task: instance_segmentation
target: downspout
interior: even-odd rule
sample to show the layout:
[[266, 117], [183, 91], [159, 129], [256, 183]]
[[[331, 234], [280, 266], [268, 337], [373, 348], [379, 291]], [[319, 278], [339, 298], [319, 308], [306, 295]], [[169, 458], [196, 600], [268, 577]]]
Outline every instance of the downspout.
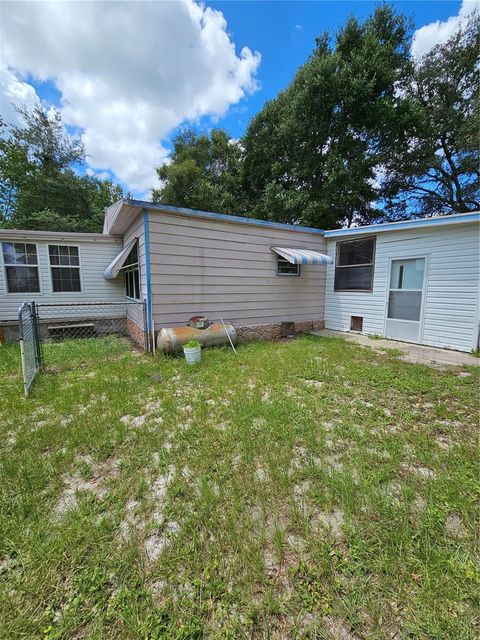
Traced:
[[150, 252], [149, 231], [149, 223], [148, 210], [143, 207], [143, 228], [144, 234], [145, 256], [146, 279], [147, 299], [146, 297], [147, 307], [147, 316], [146, 321], [147, 329], [147, 333], [152, 342], [151, 351], [155, 336], [151, 337], [152, 317], [152, 303], [151, 280]]

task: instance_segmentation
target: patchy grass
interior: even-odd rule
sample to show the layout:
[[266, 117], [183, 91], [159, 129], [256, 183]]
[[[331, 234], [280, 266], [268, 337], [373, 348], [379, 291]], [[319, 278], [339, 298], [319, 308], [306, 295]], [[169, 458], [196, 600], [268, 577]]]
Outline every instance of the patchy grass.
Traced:
[[290, 342], [253, 344], [240, 347], [236, 356], [228, 349], [205, 350], [201, 366], [188, 368], [182, 359], [153, 358], [133, 351], [125, 341], [112, 339], [46, 345], [47, 372], [38, 378], [31, 398], [23, 399], [17, 347], [0, 348], [0, 428], [3, 445], [0, 472], [0, 636], [4, 638], [88, 639], [287, 638], [436, 638], [475, 638], [477, 567], [475, 563], [475, 501], [478, 496], [475, 438], [478, 416], [478, 372], [473, 369], [440, 370], [401, 362], [393, 353], [379, 353], [342, 340], [305, 337]]

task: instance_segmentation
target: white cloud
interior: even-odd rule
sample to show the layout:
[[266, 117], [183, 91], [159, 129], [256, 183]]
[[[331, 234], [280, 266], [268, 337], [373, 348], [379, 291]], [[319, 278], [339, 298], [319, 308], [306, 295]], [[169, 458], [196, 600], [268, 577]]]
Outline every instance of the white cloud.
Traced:
[[22, 84], [19, 78], [27, 74], [41, 81], [52, 80], [62, 96], [62, 116], [66, 124], [80, 128], [91, 168], [101, 171], [109, 169], [132, 190], [142, 191], [156, 184], [155, 165], [165, 161], [168, 151], [162, 144], [170, 131], [186, 120], [194, 121], [203, 116], [222, 117], [229, 107], [257, 88], [255, 76], [261, 57], [245, 46], [237, 56], [222, 13], [189, 0], [178, 2], [65, 2], [3, 3], [1, 24], [2, 58], [12, 77]]
[[436, 21], [422, 27], [414, 33], [411, 50], [414, 59], [418, 59], [425, 55], [436, 45], [445, 43], [460, 27], [466, 23], [471, 13], [479, 6], [477, 0], [463, 0], [458, 15], [449, 17], [446, 21]]
[[15, 106], [20, 106], [25, 105], [31, 108], [41, 103], [34, 88], [29, 84], [19, 78], [7, 68], [0, 67], [0, 114], [5, 122], [13, 124], [20, 124], [22, 119], [15, 109]]

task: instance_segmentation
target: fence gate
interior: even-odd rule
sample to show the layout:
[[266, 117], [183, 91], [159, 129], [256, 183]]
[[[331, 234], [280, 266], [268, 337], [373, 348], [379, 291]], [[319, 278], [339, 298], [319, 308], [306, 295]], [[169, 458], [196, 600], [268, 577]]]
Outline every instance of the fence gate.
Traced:
[[21, 354], [21, 358], [23, 379], [25, 396], [27, 396], [35, 378], [37, 372], [43, 368], [43, 356], [38, 327], [38, 319], [36, 306], [35, 302], [24, 302], [18, 311], [19, 327], [19, 339]]

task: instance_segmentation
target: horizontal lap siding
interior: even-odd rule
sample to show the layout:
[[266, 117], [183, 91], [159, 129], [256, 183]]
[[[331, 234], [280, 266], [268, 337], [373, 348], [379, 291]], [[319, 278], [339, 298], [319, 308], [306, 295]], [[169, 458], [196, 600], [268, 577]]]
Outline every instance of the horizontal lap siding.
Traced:
[[[39, 303], [56, 303], [63, 304], [87, 302], [118, 302], [123, 300], [123, 283], [105, 280], [102, 273], [121, 249], [121, 241], [86, 241], [73, 241], [65, 242], [54, 239], [50, 242], [43, 240], [32, 239], [18, 241], [35, 244], [37, 248], [41, 293], [8, 294], [5, 279], [5, 270], [3, 262], [3, 254], [0, 249], [0, 321], [18, 319], [18, 307], [25, 301], [35, 300]], [[48, 248], [48, 244], [79, 246], [82, 291], [73, 293], [53, 293], [51, 282]], [[2, 239], [0, 233], [0, 243], [4, 241], [13, 242], [18, 240], [9, 239]]]
[[325, 267], [313, 265], [302, 265], [300, 277], [276, 277], [276, 258], [269, 246], [301, 247], [326, 252], [326, 242], [320, 234], [284, 230], [150, 212], [149, 223], [153, 310], [156, 327], [184, 325], [192, 315], [205, 314], [213, 320], [220, 318], [238, 324], [254, 324], [323, 319], [324, 307]]
[[[478, 328], [479, 282], [479, 225], [466, 223], [446, 227], [419, 230], [386, 232], [377, 234], [374, 285], [373, 293], [348, 292], [334, 292], [334, 268], [328, 271], [326, 294], [326, 328], [344, 331], [350, 330], [350, 316], [355, 315], [364, 317], [364, 333], [383, 335], [388, 285], [389, 260], [424, 256], [429, 258], [422, 343], [430, 346], [445, 347], [468, 351], [475, 347]], [[330, 255], [335, 256], [336, 240], [332, 239], [327, 243]]]

